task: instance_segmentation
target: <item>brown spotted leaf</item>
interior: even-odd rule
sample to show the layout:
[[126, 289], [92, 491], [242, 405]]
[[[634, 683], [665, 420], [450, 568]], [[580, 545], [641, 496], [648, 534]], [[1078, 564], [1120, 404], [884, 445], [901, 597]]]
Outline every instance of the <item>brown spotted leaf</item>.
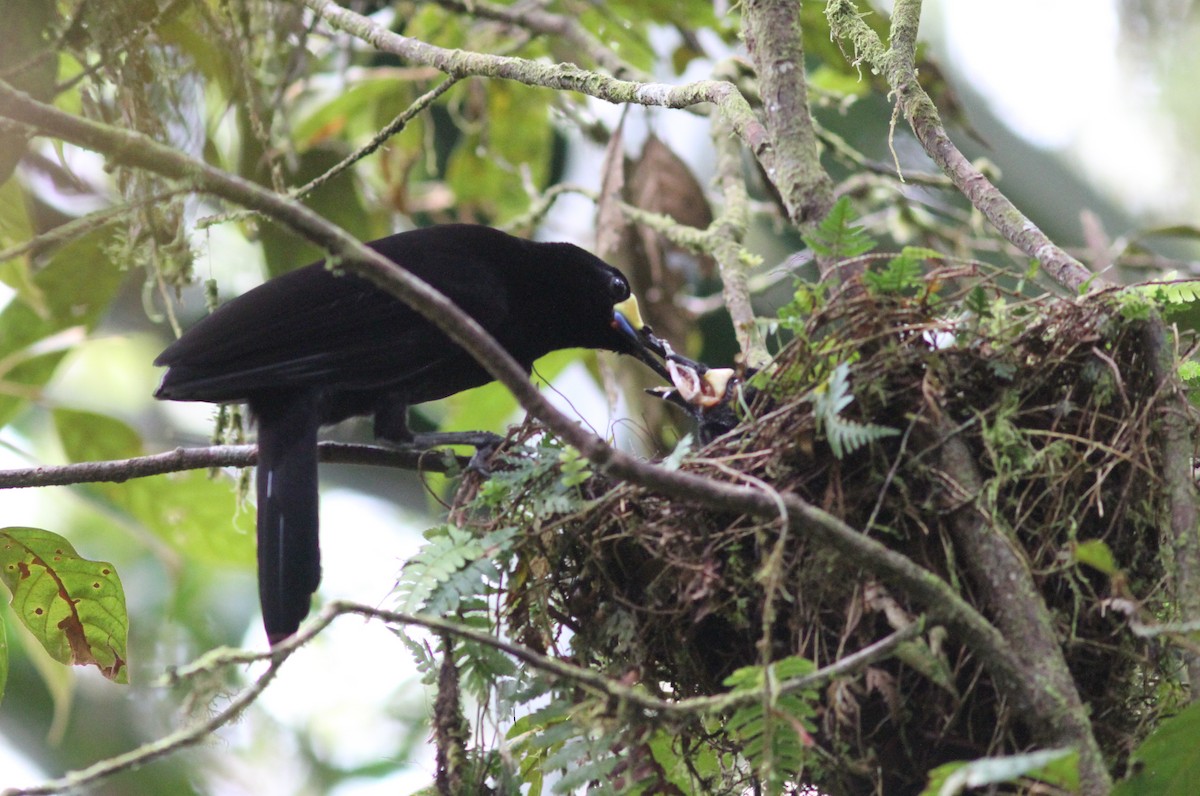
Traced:
[[128, 623], [123, 587], [112, 564], [83, 559], [63, 537], [45, 530], [26, 527], [0, 528], [0, 578], [12, 593], [12, 610], [54, 659], [64, 664], [94, 665], [110, 680], [127, 683], [126, 650]]

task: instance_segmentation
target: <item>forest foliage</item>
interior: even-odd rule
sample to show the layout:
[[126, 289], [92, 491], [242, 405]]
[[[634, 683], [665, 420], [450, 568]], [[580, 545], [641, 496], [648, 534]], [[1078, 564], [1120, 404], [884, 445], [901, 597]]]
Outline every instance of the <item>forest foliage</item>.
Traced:
[[[0, 530], [0, 578], [13, 599], [0, 618], [0, 729], [58, 780], [12, 793], [55, 792], [109, 781], [123, 793], [206, 792], [237, 775], [204, 740], [244, 714], [253, 741], [235, 740], [241, 766], [291, 766], [311, 793], [405, 771], [428, 732], [435, 755], [429, 793], [963, 793], [1188, 793], [1200, 746], [1190, 683], [1199, 674], [1200, 550], [1194, 491], [1197, 283], [1188, 280], [1197, 230], [1181, 223], [1112, 239], [1099, 274], [1056, 239], [1067, 227], [1060, 217], [1026, 218], [991, 164], [961, 155], [975, 133], [953, 81], [916, 41], [921, 2], [899, 0], [889, 15], [862, 2], [459, 2], [334, 3], [329, 0], [7, 0], [10, 35], [0, 53], [0, 278], [10, 294], [0, 313], [0, 426], [9, 464], [0, 487], [40, 494], [40, 528], [17, 521]], [[500, 382], [418, 410], [418, 427], [500, 430], [506, 439], [481, 468], [447, 457], [379, 475], [339, 468], [345, 484], [437, 510], [413, 555], [397, 565], [395, 591], [327, 601], [296, 639], [269, 654], [233, 650], [254, 622], [250, 422], [232, 407], [201, 423], [153, 403], [154, 354], [213, 306], [263, 279], [330, 254], [339, 268], [365, 267], [325, 221], [361, 240], [450, 220], [489, 224], [522, 234], [575, 238], [627, 272], [653, 326], [680, 352], [738, 376], [720, 406], [683, 413], [648, 377], [595, 354], [557, 353], [537, 365], [541, 381], [566, 374], [630, 416], [594, 434]], [[380, 715], [407, 728], [380, 759], [345, 763], [311, 727], [289, 727], [280, 747], [260, 739], [281, 729], [251, 707], [350, 613], [394, 631], [396, 682], [371, 683]], [[362, 446], [324, 448], [327, 461], [398, 464], [395, 454]], [[431, 697], [417, 712], [404, 702], [418, 679]], [[1071, 217], [1096, 199], [1065, 194]], [[355, 543], [327, 522], [326, 545]]]

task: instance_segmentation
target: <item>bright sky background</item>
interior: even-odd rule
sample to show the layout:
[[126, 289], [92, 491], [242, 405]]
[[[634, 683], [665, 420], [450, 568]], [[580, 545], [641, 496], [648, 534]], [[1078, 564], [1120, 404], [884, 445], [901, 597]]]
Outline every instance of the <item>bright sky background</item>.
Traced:
[[[1157, 89], [1145, 76], [1121, 70], [1117, 55], [1117, 19], [1114, 0], [932, 0], [926, 4], [924, 29], [928, 37], [945, 42], [941, 64], [957, 83], [969, 80], [1018, 133], [1041, 146], [1059, 151], [1106, 192], [1119, 197], [1136, 212], [1178, 214], [1186, 196], [1171, 167], [1175, 144], [1158, 124]], [[315, 725], [337, 758], [356, 750], [380, 751], [393, 741], [395, 728], [381, 714], [378, 683], [404, 679], [394, 668], [406, 655], [387, 631], [369, 632], [353, 620], [343, 619], [321, 643], [292, 659], [260, 704], [280, 722]], [[396, 526], [415, 523], [397, 506], [328, 489], [322, 495], [322, 512], [338, 525], [355, 528], [354, 549], [344, 544], [328, 544], [323, 595], [361, 600], [387, 593], [400, 567], [419, 540], [397, 535]], [[339, 796], [410, 792], [430, 782], [433, 760], [424, 758], [407, 776], [340, 790]], [[10, 749], [0, 735], [0, 786], [38, 782], [44, 777]], [[674, 143], [707, 144], [707, 131], [699, 120], [685, 119], [673, 135], [666, 121], [684, 115], [657, 114], [657, 130]], [[33, 512], [34, 491], [6, 493], [2, 511], [9, 518]], [[600, 429], [609, 418], [606, 404], [567, 389]], [[264, 792], [259, 782], [250, 785], [231, 770], [221, 793]], [[560, 214], [564, 231], [588, 224], [590, 209]], [[22, 467], [25, 463], [0, 446], [0, 467]], [[245, 643], [262, 649], [264, 640], [252, 636]], [[420, 689], [408, 681], [413, 698], [422, 699]], [[238, 746], [236, 727], [227, 739]], [[312, 692], [313, 683], [323, 683], [321, 692]]]
[[968, 82], [987, 98], [995, 113], [1024, 138], [1043, 148], [1059, 151], [1106, 194], [1136, 214], [1176, 215], [1190, 198], [1175, 167], [1178, 145], [1159, 107], [1159, 90], [1148, 71], [1140, 71], [1118, 57], [1119, 22], [1115, 0], [1007, 0], [1001, 3], [984, 0], [938, 0], [926, 4], [922, 30], [936, 44], [955, 83]]

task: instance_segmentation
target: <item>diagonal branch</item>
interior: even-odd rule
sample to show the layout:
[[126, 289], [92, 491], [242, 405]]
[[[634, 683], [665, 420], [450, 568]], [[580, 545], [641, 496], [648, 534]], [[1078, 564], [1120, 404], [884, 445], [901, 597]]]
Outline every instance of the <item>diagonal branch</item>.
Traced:
[[829, 0], [826, 11], [834, 38], [849, 40], [853, 46], [856, 63], [866, 61], [871, 69], [882, 73], [896, 97], [899, 108], [926, 152], [966, 197], [1004, 237], [1040, 264], [1058, 283], [1073, 291], [1081, 290], [1095, 278], [1081, 263], [1056, 244], [963, 155], [946, 133], [935, 105], [918, 82], [915, 51], [921, 0], [897, 0], [893, 10], [890, 49], [885, 47], [873, 30], [862, 20], [853, 0]]
[[[1102, 793], [1111, 788], [1105, 764], [1084, 706], [1064, 658], [1050, 612], [1031, 574], [1027, 559], [1011, 530], [998, 523], [998, 513], [975, 501], [986, 491], [972, 453], [951, 422], [943, 419], [934, 426], [940, 458], [939, 465], [954, 490], [941, 499], [952, 516], [954, 542], [964, 566], [996, 620], [996, 624], [1022, 660], [1029, 679], [1039, 685], [1031, 692], [1036, 700], [1025, 706], [1025, 721], [1037, 739], [1052, 747], [1069, 745], [1079, 749], [1081, 775], [1090, 785], [1086, 792]], [[963, 495], [971, 498], [964, 506]]]

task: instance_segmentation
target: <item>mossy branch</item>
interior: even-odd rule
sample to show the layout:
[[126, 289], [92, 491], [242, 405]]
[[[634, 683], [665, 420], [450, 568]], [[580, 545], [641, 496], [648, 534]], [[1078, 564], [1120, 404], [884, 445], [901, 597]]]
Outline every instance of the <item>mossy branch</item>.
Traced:
[[801, 27], [801, 4], [790, 0], [747, 0], [743, 7], [743, 30], [747, 47], [757, 70], [766, 129], [774, 154], [774, 165], [767, 170], [767, 176], [778, 190], [790, 218], [803, 231], [824, 217], [833, 201], [832, 181], [820, 162], [816, 131], [809, 111]]
[[1016, 707], [1025, 713], [1025, 724], [1041, 742], [1050, 747], [1069, 745], [1079, 750], [1082, 782], [1088, 783], [1086, 793], [1106, 793], [1111, 787], [1104, 760], [1086, 711], [1062, 653], [1061, 644], [1047, 608], [1030, 571], [1027, 559], [1009, 531], [997, 525], [999, 514], [977, 504], [985, 489], [972, 453], [952, 423], [942, 417], [935, 430], [944, 480], [952, 488], [942, 496], [946, 508], [953, 511], [954, 541], [963, 565], [974, 581], [999, 628], [1023, 662], [1028, 683], [1018, 691], [1024, 698]]
[[717, 115], [712, 121], [711, 131], [716, 157], [716, 176], [724, 201], [720, 214], [711, 224], [708, 237], [713, 242], [712, 253], [720, 271], [724, 303], [730, 314], [741, 353], [746, 364], [755, 368], [762, 368], [770, 358], [752, 307], [748, 282], [748, 271], [742, 244], [749, 222], [749, 198], [742, 173], [741, 153], [736, 139], [724, 118]]
[[1075, 292], [1095, 278], [1090, 271], [1053, 241], [1012, 203], [987, 177], [968, 160], [949, 138], [934, 104], [917, 79], [916, 42], [921, 6], [920, 0], [898, 0], [893, 9], [890, 48], [885, 47], [873, 30], [860, 19], [860, 13], [853, 0], [829, 0], [825, 11], [834, 37], [850, 42], [855, 64], [864, 63], [874, 72], [883, 75], [896, 98], [898, 107], [926, 152], [964, 195], [1004, 237], [1040, 264], [1058, 283]]
[[453, 77], [486, 77], [513, 80], [529, 86], [577, 92], [616, 104], [636, 104], [680, 109], [703, 103], [712, 103], [724, 114], [735, 131], [768, 167], [772, 154], [766, 131], [744, 98], [733, 84], [724, 81], [708, 80], [679, 85], [617, 79], [570, 64], [548, 64], [521, 58], [447, 49], [387, 30], [366, 17], [348, 10], [329, 0], [304, 0], [305, 5], [330, 25], [360, 39], [381, 51], [402, 58], [409, 63], [431, 66]]

